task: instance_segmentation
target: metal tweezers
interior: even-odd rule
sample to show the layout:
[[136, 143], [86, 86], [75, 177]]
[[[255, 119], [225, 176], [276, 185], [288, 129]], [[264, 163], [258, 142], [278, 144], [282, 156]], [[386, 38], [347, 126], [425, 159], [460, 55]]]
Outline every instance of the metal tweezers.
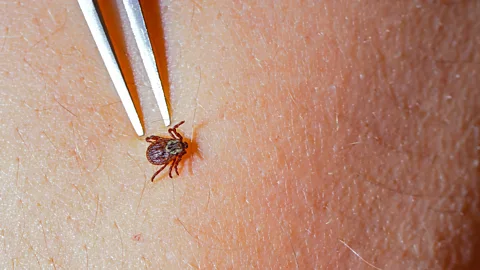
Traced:
[[[118, 63], [100, 15], [99, 9], [94, 0], [78, 0], [80, 7], [107, 69], [122, 103], [133, 126], [138, 136], [144, 136], [144, 131], [137, 112]], [[164, 122], [166, 127], [170, 125], [170, 118], [166, 101], [160, 77], [153, 52], [140, 5], [138, 0], [123, 0], [129, 22], [146, 71]]]

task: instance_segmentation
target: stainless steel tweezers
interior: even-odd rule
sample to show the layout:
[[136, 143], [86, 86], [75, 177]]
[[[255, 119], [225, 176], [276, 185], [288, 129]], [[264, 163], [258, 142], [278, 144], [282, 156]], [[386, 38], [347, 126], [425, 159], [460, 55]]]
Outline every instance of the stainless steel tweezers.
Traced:
[[[79, 4], [105, 65], [128, 116], [138, 136], [144, 136], [144, 131], [137, 112], [117, 61], [105, 28], [98, 8], [93, 0], [78, 0]], [[170, 125], [170, 118], [164, 92], [150, 41], [140, 5], [138, 0], [123, 0], [129, 22], [145, 68], [164, 122], [166, 127]]]

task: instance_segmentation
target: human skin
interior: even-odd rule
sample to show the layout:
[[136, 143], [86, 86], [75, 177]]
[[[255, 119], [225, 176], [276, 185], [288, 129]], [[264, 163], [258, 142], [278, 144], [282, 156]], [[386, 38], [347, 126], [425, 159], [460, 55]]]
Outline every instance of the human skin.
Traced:
[[[186, 269], [449, 269], [473, 269], [479, 266], [479, 90], [480, 4], [470, 1], [269, 1], [161, 1], [161, 7], [168, 71], [168, 97], [173, 123], [186, 120], [179, 130], [189, 141], [189, 152], [179, 166], [180, 175], [170, 179], [163, 171], [152, 184], [150, 178], [157, 168], [145, 159], [146, 141], [134, 132], [105, 69], [76, 1], [30, 1], [26, 4], [2, 2], [0, 53], [0, 146], [3, 154], [0, 163], [0, 269], [52, 268], [56, 269], [113, 268]], [[135, 81], [127, 78], [127, 84], [138, 93], [147, 134], [167, 135], [134, 49], [131, 58]], [[127, 47], [131, 48], [131, 35], [126, 34]]]

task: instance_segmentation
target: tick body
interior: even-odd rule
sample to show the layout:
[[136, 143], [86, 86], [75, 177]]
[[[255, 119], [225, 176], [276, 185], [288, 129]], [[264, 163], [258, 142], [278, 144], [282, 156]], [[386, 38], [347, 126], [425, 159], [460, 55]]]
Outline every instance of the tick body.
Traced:
[[154, 165], [163, 165], [159, 170], [155, 172], [151, 179], [152, 183], [155, 177], [170, 163], [171, 163], [169, 171], [169, 177], [172, 178], [172, 170], [175, 169], [176, 174], [179, 175], [178, 170], [178, 165], [182, 158], [182, 156], [186, 154], [186, 149], [188, 148], [188, 144], [183, 141], [183, 137], [177, 132], [177, 128], [185, 122], [183, 121], [168, 130], [168, 131], [172, 138], [166, 138], [153, 135], [146, 138], [146, 141], [150, 143], [146, 151], [146, 156], [149, 162]]

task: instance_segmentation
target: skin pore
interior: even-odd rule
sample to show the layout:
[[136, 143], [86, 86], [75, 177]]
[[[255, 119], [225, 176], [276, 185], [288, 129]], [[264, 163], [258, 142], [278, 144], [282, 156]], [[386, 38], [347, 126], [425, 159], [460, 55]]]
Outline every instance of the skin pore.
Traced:
[[[480, 7], [477, 1], [202, 1], [163, 1], [146, 12], [162, 13], [163, 31], [155, 34], [154, 41], [164, 37], [168, 68], [167, 93], [173, 124], [186, 120], [179, 130], [190, 146], [179, 167], [181, 176], [170, 179], [163, 171], [153, 184], [150, 176], [159, 168], [147, 163], [145, 137], [136, 137], [110, 80], [76, 1], [52, 1], [2, 2], [0, 81], [0, 146], [3, 152], [0, 161], [0, 268], [118, 269], [473, 269], [479, 266], [479, 115]], [[117, 54], [131, 56], [131, 77], [126, 80], [141, 108], [147, 135], [167, 136], [130, 35], [125, 30], [125, 42]]]

